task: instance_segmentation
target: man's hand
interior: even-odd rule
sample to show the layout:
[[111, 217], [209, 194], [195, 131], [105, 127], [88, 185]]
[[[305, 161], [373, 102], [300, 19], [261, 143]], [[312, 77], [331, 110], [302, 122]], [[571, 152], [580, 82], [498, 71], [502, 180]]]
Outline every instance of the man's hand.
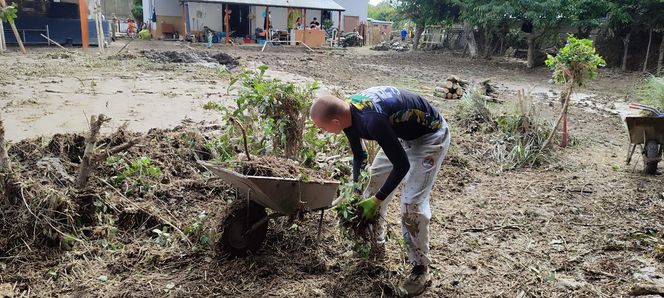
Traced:
[[381, 201], [379, 200], [375, 197], [371, 197], [364, 200], [358, 203], [359, 206], [362, 207], [362, 215], [363, 219], [367, 220], [371, 220], [374, 219], [379, 212]]

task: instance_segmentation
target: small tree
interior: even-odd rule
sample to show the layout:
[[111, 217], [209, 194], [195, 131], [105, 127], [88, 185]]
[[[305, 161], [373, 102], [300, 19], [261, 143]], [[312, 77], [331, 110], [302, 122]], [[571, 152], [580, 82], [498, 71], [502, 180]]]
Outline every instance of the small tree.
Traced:
[[0, 0], [0, 22], [8, 22], [13, 32], [21, 50], [25, 55], [26, 51], [23, 44], [23, 43], [18, 32], [15, 24], [15, 20], [17, 17], [17, 10], [15, 2], [11, 5], [7, 6], [5, 0]]
[[547, 66], [553, 70], [553, 80], [558, 84], [563, 85], [563, 89], [560, 95], [561, 103], [563, 104], [560, 116], [556, 122], [547, 140], [542, 147], [542, 149], [546, 148], [552, 140], [559, 125], [562, 119], [563, 125], [563, 137], [561, 146], [565, 147], [567, 143], [566, 118], [571, 95], [576, 87], [583, 87], [587, 81], [595, 78], [598, 67], [606, 65], [604, 59], [596, 53], [596, 51], [591, 40], [587, 39], [578, 39], [569, 34], [566, 46], [560, 49], [556, 57], [549, 55], [545, 62]]

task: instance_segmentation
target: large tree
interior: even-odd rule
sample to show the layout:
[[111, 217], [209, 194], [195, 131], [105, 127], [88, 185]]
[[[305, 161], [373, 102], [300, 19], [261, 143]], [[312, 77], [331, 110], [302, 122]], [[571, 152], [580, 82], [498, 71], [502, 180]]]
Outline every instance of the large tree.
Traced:
[[484, 42], [483, 49], [485, 58], [489, 58], [493, 52], [492, 44], [494, 36], [503, 35], [509, 30], [510, 25], [513, 21], [511, 17], [514, 14], [511, 2], [503, 0], [455, 0], [455, 4], [460, 8], [460, 17], [463, 21], [465, 31], [471, 56], [473, 59], [477, 54], [477, 50], [473, 49], [474, 43], [474, 38], [470, 35], [474, 33], [474, 27], [478, 27], [483, 35]]
[[414, 40], [413, 50], [417, 50], [419, 44], [419, 40], [422, 33], [427, 25], [434, 24], [450, 23], [457, 19], [459, 15], [459, 11], [458, 6], [454, 5], [453, 0], [402, 0], [400, 1], [394, 1], [400, 13], [406, 18], [408, 18], [414, 21], [416, 26], [415, 42]]
[[[388, 21], [393, 22], [397, 24], [404, 19], [392, 3], [384, 0], [376, 5], [369, 5], [368, 10], [368, 17], [377, 20]], [[392, 27], [397, 27], [396, 25]]]
[[539, 43], [553, 35], [557, 38], [559, 29], [568, 22], [573, 11], [573, 4], [572, 0], [548, 0], [544, 1], [538, 0], [508, 0], [511, 4], [514, 12], [513, 16], [521, 22], [521, 29], [526, 35], [526, 39], [528, 48], [527, 57], [527, 67], [531, 68], [535, 67], [535, 53]]
[[613, 35], [621, 38], [623, 45], [623, 54], [621, 68], [623, 71], [627, 70], [627, 61], [629, 53], [629, 46], [632, 33], [633, 33], [642, 21], [647, 8], [642, 0], [608, 0], [608, 14], [607, 21], [605, 24]]
[[589, 38], [592, 30], [602, 27], [606, 19], [608, 13], [609, 5], [608, 1], [604, 0], [575, 0], [572, 7], [571, 20], [571, 25], [577, 28], [577, 32], [576, 36], [579, 38]]

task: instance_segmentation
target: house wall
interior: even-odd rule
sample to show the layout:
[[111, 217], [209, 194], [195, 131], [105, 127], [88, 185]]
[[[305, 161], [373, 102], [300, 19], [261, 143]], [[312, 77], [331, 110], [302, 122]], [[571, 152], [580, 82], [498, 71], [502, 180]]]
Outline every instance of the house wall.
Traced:
[[[337, 3], [346, 9], [346, 11], [342, 12], [341, 23], [342, 21], [341, 30], [345, 32], [354, 30], [352, 28], [345, 29], [343, 25], [343, 15], [354, 16], [359, 16], [361, 22], [366, 23], [368, 14], [368, 10], [369, 0], [335, 0], [336, 4]], [[335, 27], [338, 27], [339, 12], [332, 12], [331, 16]]]
[[121, 19], [125, 19], [131, 16], [132, 0], [103, 0], [102, 3], [102, 10], [107, 19], [111, 19], [111, 15], [114, 13], [117, 17]]
[[213, 30], [218, 31], [223, 31], [223, 4], [219, 3], [192, 3], [194, 2], [188, 4], [189, 12], [189, 19], [188, 21], [190, 30], [197, 31], [202, 31], [205, 25]]

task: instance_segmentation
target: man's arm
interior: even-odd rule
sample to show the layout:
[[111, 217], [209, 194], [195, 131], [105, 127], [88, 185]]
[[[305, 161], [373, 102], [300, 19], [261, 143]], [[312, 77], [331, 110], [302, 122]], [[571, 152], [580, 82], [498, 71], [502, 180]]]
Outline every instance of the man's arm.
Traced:
[[410, 164], [407, 155], [386, 116], [377, 113], [375, 117], [371, 117], [368, 126], [368, 130], [380, 146], [385, 154], [393, 165], [393, 168], [384, 184], [374, 196], [379, 200], [384, 200], [389, 194], [393, 192], [408, 172], [410, 168]]
[[367, 162], [368, 155], [361, 143], [361, 139], [353, 129], [347, 129], [349, 130], [344, 130], [344, 132], [348, 138], [352, 153], [353, 153], [353, 169], [352, 174], [353, 178], [353, 182], [358, 182], [361, 170], [366, 166]]

